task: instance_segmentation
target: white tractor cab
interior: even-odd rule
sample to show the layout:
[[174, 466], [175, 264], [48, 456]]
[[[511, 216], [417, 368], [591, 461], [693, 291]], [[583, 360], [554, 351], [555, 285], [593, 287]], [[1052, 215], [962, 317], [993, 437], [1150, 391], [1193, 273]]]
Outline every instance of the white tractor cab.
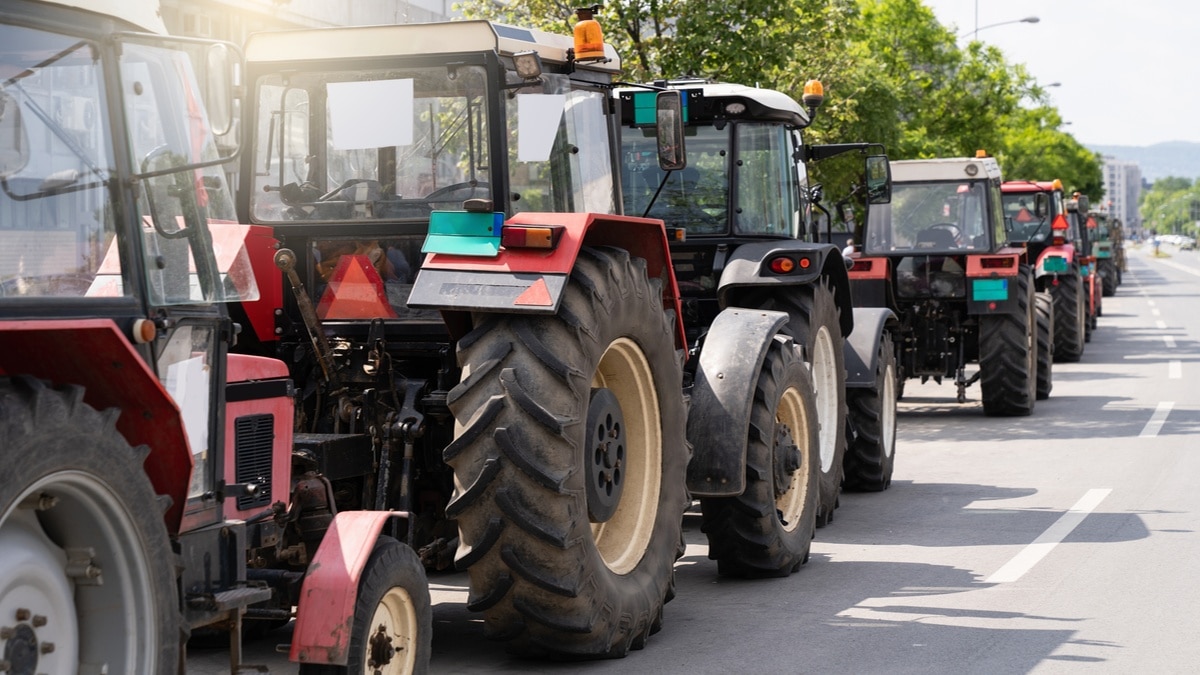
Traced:
[[[730, 457], [727, 448], [744, 447], [747, 421], [726, 419], [705, 408], [731, 397], [752, 398], [760, 368], [769, 368], [773, 352], [766, 347], [778, 336], [794, 341], [800, 360], [810, 366], [815, 394], [816, 458], [808, 471], [818, 474], [816, 525], [830, 522], [843, 484], [852, 489], [883, 490], [890, 484], [894, 447], [894, 373], [889, 371], [888, 324], [894, 318], [888, 309], [854, 309], [842, 250], [818, 227], [818, 187], [809, 183], [809, 170], [815, 162], [846, 154], [861, 213], [871, 205], [887, 202], [888, 195], [887, 158], [878, 144], [806, 145], [803, 136], [824, 96], [820, 82], [809, 82], [802, 104], [780, 91], [701, 80], [677, 80], [617, 88], [622, 124], [622, 188], [626, 212], [663, 218], [668, 228], [672, 259], [683, 300], [684, 324], [696, 359], [687, 371], [694, 384], [688, 436], [695, 448], [688, 483], [712, 520], [709, 545], [724, 574], [754, 575], [770, 565], [756, 560], [749, 543], [716, 540], [738, 529], [715, 522], [732, 514], [731, 499], [748, 500], [755, 490], [741, 457]], [[749, 525], [769, 534], [778, 518], [794, 523], [811, 515], [763, 507], [761, 522]], [[683, 123], [671, 135], [655, 129], [656, 113], [666, 105], [678, 110]], [[750, 361], [742, 378], [720, 357], [757, 346], [758, 360]], [[762, 325], [747, 318], [746, 309], [764, 312]], [[788, 490], [779, 484], [774, 489], [782, 504]], [[713, 369], [728, 369], [721, 378], [705, 374]], [[790, 433], [802, 439], [803, 429], [792, 427]], [[793, 552], [802, 559], [807, 544]]]
[[[857, 302], [894, 309], [900, 318], [897, 358], [903, 378], [950, 379], [956, 384], [959, 403], [965, 401], [965, 387], [982, 378], [982, 399], [986, 415], [1029, 415], [1033, 410], [1040, 370], [1049, 378], [1049, 350], [1039, 358], [1040, 329], [1049, 340], [1049, 325], [1037, 309], [1031, 269], [1021, 248], [1008, 247], [1001, 193], [1001, 172], [998, 162], [981, 151], [976, 157], [892, 161], [892, 203], [870, 213], [861, 250], [850, 273]], [[980, 369], [969, 378], [964, 368], [974, 361]]]
[[[245, 109], [246, 150], [240, 169], [239, 217], [272, 230], [280, 248], [265, 253], [279, 268], [258, 302], [241, 305], [249, 330], [237, 349], [286, 360], [299, 402], [293, 481], [310, 486], [297, 510], [254, 522], [251, 577], [276, 587], [279, 606], [253, 609], [264, 618], [299, 601], [290, 655], [305, 668], [346, 667], [353, 673], [384, 650], [392, 635], [373, 618], [377, 609], [407, 637], [387, 668], [428, 660], [429, 608], [424, 570], [466, 569], [471, 581], [469, 609], [483, 613], [485, 633], [522, 655], [574, 659], [620, 657], [657, 631], [673, 582], [685, 497], [686, 446], [681, 371], [685, 353], [675, 285], [662, 221], [620, 216], [616, 170], [618, 117], [608, 96], [621, 62], [586, 19], [575, 38], [481, 21], [335, 28], [254, 34], [245, 43], [248, 103]], [[597, 438], [596, 425], [613, 427]]]

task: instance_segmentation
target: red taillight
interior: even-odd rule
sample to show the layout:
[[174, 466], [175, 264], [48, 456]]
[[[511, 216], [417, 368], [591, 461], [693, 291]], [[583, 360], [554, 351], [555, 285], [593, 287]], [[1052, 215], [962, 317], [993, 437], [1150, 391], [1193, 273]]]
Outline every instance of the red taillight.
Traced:
[[507, 248], [525, 248], [552, 249], [556, 247], [562, 232], [564, 228], [556, 226], [537, 226], [505, 225], [502, 230], [501, 237], [501, 244]]
[[985, 257], [980, 259], [980, 267], [987, 269], [1009, 269], [1013, 268], [1016, 262], [1016, 258], [1012, 257], [994, 258]]
[[870, 272], [873, 266], [873, 260], [859, 259], [854, 261], [853, 265], [850, 271], [855, 272]]
[[770, 260], [768, 266], [771, 271], [776, 274], [788, 274], [794, 271], [796, 267], [795, 261], [788, 257], [784, 256], [780, 256]]

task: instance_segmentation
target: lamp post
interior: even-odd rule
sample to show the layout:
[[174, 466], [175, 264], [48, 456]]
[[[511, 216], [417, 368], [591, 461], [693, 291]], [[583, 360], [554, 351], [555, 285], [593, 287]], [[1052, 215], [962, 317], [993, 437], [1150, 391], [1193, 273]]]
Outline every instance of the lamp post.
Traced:
[[[1019, 19], [1006, 21], [990, 24], [983, 26], [978, 26], [978, 13], [976, 4], [976, 23], [972, 40], [977, 41], [977, 35], [980, 30], [1005, 25], [1019, 23], [1027, 23], [1034, 24], [1039, 22], [1040, 18], [1036, 16], [1030, 16]], [[962, 37], [966, 35], [965, 32], [957, 37]]]

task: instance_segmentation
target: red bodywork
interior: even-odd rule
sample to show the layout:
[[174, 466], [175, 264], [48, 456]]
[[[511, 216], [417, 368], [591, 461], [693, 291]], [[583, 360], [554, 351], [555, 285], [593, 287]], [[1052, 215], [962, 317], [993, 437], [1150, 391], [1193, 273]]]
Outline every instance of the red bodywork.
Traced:
[[612, 246], [624, 249], [632, 256], [646, 261], [648, 278], [664, 278], [663, 306], [675, 310], [677, 347], [686, 350], [679, 291], [669, 256], [666, 230], [661, 220], [593, 213], [518, 213], [505, 224], [533, 226], [562, 226], [564, 230], [555, 249], [505, 248], [494, 258], [436, 253], [426, 255], [422, 268], [462, 271], [569, 274], [582, 246]]
[[394, 517], [407, 518], [408, 513], [393, 511], [345, 511], [336, 515], [311, 562], [303, 582], [289, 656], [292, 662], [346, 665], [360, 576], [386, 521]]
[[146, 445], [151, 449], [143, 466], [157, 494], [168, 496], [174, 501], [164, 516], [170, 534], [179, 533], [194, 463], [178, 406], [123, 333], [111, 319], [63, 319], [54, 320], [5, 321], [0, 326], [0, 373], [7, 375], [28, 375], [60, 384], [73, 383], [85, 387], [84, 401], [98, 410], [117, 408], [121, 410], [116, 427], [132, 446]]
[[[269, 414], [273, 416], [273, 450], [271, 456], [271, 486], [270, 502], [289, 503], [291, 457], [292, 453], [294, 408], [292, 399], [286, 395], [232, 402], [226, 404], [224, 456], [224, 479], [227, 484], [236, 484], [236, 424], [238, 418], [249, 415]], [[286, 365], [276, 359], [231, 353], [227, 359], [227, 383], [241, 383], [285, 380], [289, 377]], [[225, 518], [247, 519], [262, 512], [263, 506], [244, 511], [238, 509], [236, 499], [227, 499], [224, 504]]]

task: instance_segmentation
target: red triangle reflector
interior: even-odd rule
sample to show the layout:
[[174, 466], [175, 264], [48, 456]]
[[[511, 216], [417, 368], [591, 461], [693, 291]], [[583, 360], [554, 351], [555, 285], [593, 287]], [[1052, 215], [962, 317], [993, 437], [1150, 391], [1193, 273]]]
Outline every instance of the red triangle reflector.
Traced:
[[544, 278], [540, 278], [517, 297], [514, 301], [514, 305], [526, 305], [551, 306], [552, 302], [548, 288]]

